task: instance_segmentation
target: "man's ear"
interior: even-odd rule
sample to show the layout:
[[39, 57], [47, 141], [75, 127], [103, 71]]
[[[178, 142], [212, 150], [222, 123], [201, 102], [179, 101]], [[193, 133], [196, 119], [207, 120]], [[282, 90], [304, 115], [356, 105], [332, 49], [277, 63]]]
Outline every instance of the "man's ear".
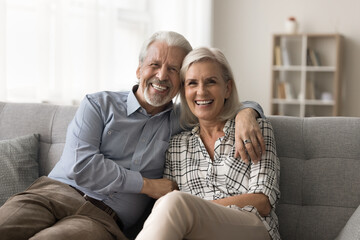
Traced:
[[137, 79], [140, 79], [141, 71], [141, 64], [140, 61], [137, 69], [136, 72]]

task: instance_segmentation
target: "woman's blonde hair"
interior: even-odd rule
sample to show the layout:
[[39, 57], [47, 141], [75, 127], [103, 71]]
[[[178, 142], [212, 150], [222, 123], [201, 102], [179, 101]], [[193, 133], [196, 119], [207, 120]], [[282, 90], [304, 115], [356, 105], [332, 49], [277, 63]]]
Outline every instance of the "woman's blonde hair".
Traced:
[[198, 124], [198, 119], [191, 111], [187, 103], [185, 96], [185, 90], [184, 86], [185, 78], [186, 73], [192, 64], [197, 62], [210, 61], [217, 63], [220, 67], [222, 77], [225, 82], [231, 81], [232, 89], [229, 98], [225, 101], [223, 109], [219, 117], [219, 120], [222, 121], [234, 118], [238, 111], [241, 105], [238, 98], [237, 90], [232, 71], [230, 66], [224, 55], [220, 50], [215, 48], [210, 48], [202, 47], [193, 50], [187, 55], [183, 61], [182, 67], [180, 71], [181, 87], [180, 93], [181, 103], [181, 110], [180, 123], [183, 128], [190, 128]]

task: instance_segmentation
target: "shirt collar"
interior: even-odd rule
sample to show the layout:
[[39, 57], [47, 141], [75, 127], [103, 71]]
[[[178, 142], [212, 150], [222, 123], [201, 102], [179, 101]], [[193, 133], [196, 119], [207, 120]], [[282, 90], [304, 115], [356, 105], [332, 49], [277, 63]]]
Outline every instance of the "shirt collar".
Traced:
[[227, 120], [224, 126], [223, 130], [225, 134], [225, 136], [229, 134], [232, 129], [234, 128], [235, 124], [235, 123], [234, 119], [231, 119]]
[[135, 85], [129, 93], [127, 100], [127, 116], [131, 115], [133, 113], [138, 110], [141, 106], [138, 101], [136, 97], [134, 91], [135, 93], [139, 85]]
[[[143, 108], [142, 108], [135, 95], [135, 93], [138, 89], [139, 85], [134, 85], [132, 89], [132, 91], [130, 91], [127, 100], [127, 116], [128, 116], [140, 109], [146, 116], [146, 110]], [[173, 102], [171, 101], [165, 110], [155, 115], [160, 115], [164, 113], [173, 109]]]

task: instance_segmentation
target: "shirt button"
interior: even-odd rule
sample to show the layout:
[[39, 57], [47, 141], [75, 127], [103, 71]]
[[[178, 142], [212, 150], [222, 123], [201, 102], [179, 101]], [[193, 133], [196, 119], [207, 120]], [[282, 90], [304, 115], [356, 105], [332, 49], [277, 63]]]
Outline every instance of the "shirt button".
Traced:
[[107, 133], [109, 135], [113, 134], [111, 133], [113, 132], [109, 130]]

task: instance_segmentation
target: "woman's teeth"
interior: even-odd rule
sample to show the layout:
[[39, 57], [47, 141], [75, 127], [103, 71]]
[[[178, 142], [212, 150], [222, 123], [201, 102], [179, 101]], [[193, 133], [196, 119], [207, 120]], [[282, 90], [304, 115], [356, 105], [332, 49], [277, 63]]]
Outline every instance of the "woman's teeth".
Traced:
[[196, 101], [194, 102], [198, 105], [205, 105], [210, 104], [214, 101], [212, 100], [206, 100], [202, 101]]

